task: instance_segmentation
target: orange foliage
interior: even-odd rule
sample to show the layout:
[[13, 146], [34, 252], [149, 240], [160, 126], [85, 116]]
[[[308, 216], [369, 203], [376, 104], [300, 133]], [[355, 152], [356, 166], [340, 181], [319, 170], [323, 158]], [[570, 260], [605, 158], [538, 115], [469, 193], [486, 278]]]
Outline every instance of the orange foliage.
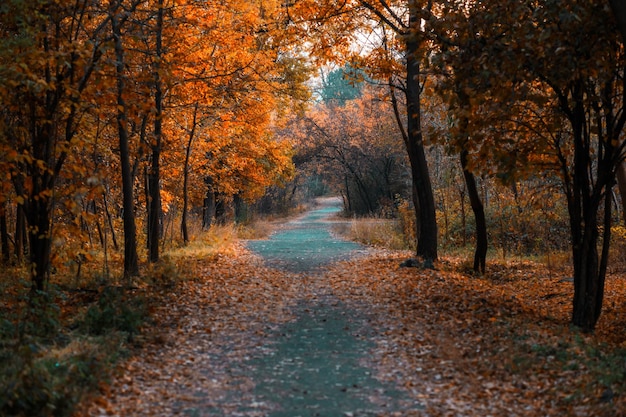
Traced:
[[[116, 115], [123, 114], [127, 125], [136, 196], [143, 196], [144, 176], [151, 165], [150, 154], [156, 139], [154, 128], [157, 115], [153, 97], [154, 80], [157, 73], [163, 88], [161, 156], [163, 210], [167, 211], [180, 205], [183, 173], [189, 172], [192, 205], [200, 205], [207, 192], [207, 177], [215, 184], [213, 191], [253, 200], [262, 195], [267, 187], [288, 180], [293, 174], [289, 142], [273, 140], [271, 130], [288, 108], [296, 108], [309, 95], [303, 85], [308, 71], [290, 39], [281, 30], [281, 2], [232, 0], [220, 2], [165, 1], [162, 56], [154, 56], [157, 1], [133, 0], [100, 4], [86, 2], [85, 15], [65, 1], [54, 2], [56, 6], [39, 15], [47, 24], [58, 18], [61, 24], [56, 32], [51, 22], [47, 33], [40, 32], [42, 25], [22, 29], [3, 8], [0, 34], [7, 65], [2, 67], [1, 98], [5, 113], [0, 124], [0, 163], [9, 177], [2, 178], [0, 200], [30, 205], [34, 202], [45, 200], [51, 210], [42, 224], [53, 220], [62, 227], [51, 228], [59, 242], [75, 241], [71, 251], [93, 250], [103, 247], [105, 223], [117, 234], [121, 212], [121, 184]], [[121, 73], [117, 73], [118, 58], [110, 44], [112, 18], [121, 25], [120, 38], [124, 61]], [[48, 38], [56, 50], [41, 50], [37, 41], [19, 43], [11, 34], [24, 29], [36, 39]], [[44, 144], [29, 126], [44, 126], [55, 126]], [[71, 253], [57, 253], [60, 264], [74, 258]], [[118, 98], [117, 85], [118, 74], [123, 82], [123, 90]], [[99, 246], [92, 232], [96, 226], [99, 233]], [[78, 29], [75, 33], [69, 33], [73, 21]], [[45, 234], [47, 228], [32, 224]], [[38, 148], [45, 157], [32, 154]], [[140, 210], [144, 198], [136, 198]], [[29, 114], [37, 119], [27, 123]], [[191, 155], [185, 165], [187, 148]]]

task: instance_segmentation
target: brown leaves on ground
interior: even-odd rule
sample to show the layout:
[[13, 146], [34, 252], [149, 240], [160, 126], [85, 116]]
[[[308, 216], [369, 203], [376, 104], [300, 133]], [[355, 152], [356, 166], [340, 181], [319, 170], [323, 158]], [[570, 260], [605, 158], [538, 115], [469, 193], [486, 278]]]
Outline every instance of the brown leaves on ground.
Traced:
[[478, 277], [458, 272], [462, 269], [456, 260], [446, 259], [434, 270], [398, 267], [407, 253], [377, 252], [333, 266], [318, 280], [265, 268], [260, 260], [240, 247], [237, 252], [203, 260], [189, 260], [184, 267], [186, 277], [154, 312], [155, 329], [147, 329], [143, 346], [135, 356], [121, 365], [112, 383], [103, 389], [103, 395], [87, 404], [78, 414], [96, 416], [193, 415], [195, 409], [202, 415], [235, 415], [241, 403], [248, 406], [247, 416], [265, 416], [269, 410], [264, 404], [255, 403], [251, 393], [254, 383], [239, 366], [255, 354], [263, 353], [270, 333], [291, 318], [290, 305], [321, 291], [330, 291], [350, 306], [370, 317], [376, 349], [369, 358], [378, 378], [395, 383], [425, 406], [410, 415], [425, 416], [613, 416], [626, 415], [624, 392], [624, 314], [625, 276], [611, 276], [607, 283], [605, 310], [595, 336], [582, 335], [569, 327], [572, 283], [534, 263], [513, 263], [491, 266], [487, 276]]
[[562, 275], [551, 273], [540, 264], [524, 262], [490, 266], [490, 272], [482, 278], [460, 273], [460, 262], [448, 259], [439, 266], [439, 271], [398, 267], [404, 256], [385, 254], [345, 263], [328, 272], [327, 276], [338, 295], [355, 307], [369, 310], [375, 325], [385, 330], [377, 339], [376, 359], [381, 377], [393, 380], [409, 389], [426, 406], [423, 415], [530, 416], [564, 415], [605, 416], [626, 415], [626, 400], [623, 396], [626, 367], [624, 325], [626, 276], [611, 276], [607, 283], [604, 313], [595, 336], [582, 335], [569, 327], [573, 284]]
[[[178, 268], [184, 276], [174, 289], [163, 293], [160, 306], [153, 311], [154, 327], [145, 330], [145, 338], [133, 357], [118, 368], [114, 380], [109, 386], [103, 387], [103, 395], [85, 405], [76, 415], [105, 416], [165, 416], [182, 414], [196, 409], [215, 410], [212, 415], [230, 415], [239, 403], [246, 401], [246, 394], [253, 386], [253, 382], [232, 370], [247, 359], [251, 351], [264, 348], [266, 333], [290, 318], [289, 304], [297, 299], [297, 287], [301, 282], [281, 273], [265, 268], [260, 260], [239, 246], [237, 250], [201, 259], [187, 260]], [[232, 395], [237, 401], [229, 400]]]

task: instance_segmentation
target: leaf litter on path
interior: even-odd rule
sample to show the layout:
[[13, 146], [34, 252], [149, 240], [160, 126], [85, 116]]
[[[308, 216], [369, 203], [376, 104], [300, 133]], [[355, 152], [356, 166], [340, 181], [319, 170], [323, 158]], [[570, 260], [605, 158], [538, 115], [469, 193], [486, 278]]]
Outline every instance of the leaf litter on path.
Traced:
[[242, 246], [216, 259], [190, 259], [183, 271], [187, 277], [169, 294], [164, 294], [162, 306], [154, 312], [155, 324], [138, 353], [122, 365], [101, 396], [83, 407], [80, 413], [91, 416], [328, 416], [625, 416], [626, 401], [623, 397], [626, 366], [624, 335], [624, 277], [612, 277], [607, 283], [605, 311], [595, 336], [581, 335], [568, 327], [571, 284], [532, 262], [491, 266], [489, 273], [481, 278], [462, 273], [460, 262], [452, 258], [440, 262], [437, 270], [398, 267], [409, 254], [371, 249], [329, 266], [325, 264], [337, 258], [305, 259], [294, 254], [285, 262], [264, 262]]
[[[619, 393], [620, 383], [597, 383], [594, 365], [600, 350], [620, 346], [624, 341], [623, 331], [615, 333], [624, 293], [623, 277], [611, 279], [607, 289], [607, 309], [595, 336], [581, 335], [569, 329], [568, 292], [570, 283], [544, 275], [537, 265], [515, 265], [480, 278], [461, 274], [452, 260], [435, 271], [397, 267], [407, 253], [373, 251], [369, 256], [339, 263], [320, 275], [297, 274], [265, 267], [259, 258], [240, 247], [239, 253], [213, 260], [197, 260], [186, 269], [192, 278], [181, 283], [154, 315], [156, 336], [148, 339], [134, 357], [122, 364], [100, 397], [83, 407], [82, 414], [93, 416], [158, 416], [181, 415], [214, 416], [284, 416], [277, 398], [288, 385], [258, 385], [254, 378], [263, 361], [276, 371], [276, 377], [286, 380], [299, 364], [280, 357], [281, 335], [296, 331], [298, 320], [321, 320], [340, 303], [340, 311], [351, 311], [358, 320], [346, 319], [352, 335], [362, 339], [367, 356], [358, 358], [352, 365], [358, 372], [369, 370], [377, 388], [362, 396], [363, 391], [342, 386], [367, 406], [330, 413], [329, 408], [317, 415], [446, 416], [621, 416], [626, 408], [624, 399]], [[315, 403], [306, 403], [304, 382], [298, 379], [289, 394], [302, 404], [303, 415], [315, 416]], [[404, 402], [385, 409], [389, 386], [399, 391]], [[306, 371], [291, 376], [306, 377]]]
[[[613, 276], [607, 284], [606, 309], [595, 336], [582, 335], [569, 327], [571, 283], [550, 275], [540, 264], [521, 263], [495, 267], [493, 273], [480, 277], [460, 273], [457, 260], [450, 259], [440, 265], [439, 270], [419, 270], [397, 266], [407, 255], [383, 253], [366, 259], [345, 262], [329, 270], [326, 276], [340, 298], [356, 309], [363, 308], [370, 312], [379, 331], [374, 338], [377, 347], [376, 360], [379, 377], [407, 387], [424, 405], [423, 416], [626, 416], [626, 402], [623, 396], [626, 367], [623, 324], [624, 277]], [[609, 359], [614, 358], [613, 382], [599, 358]]]

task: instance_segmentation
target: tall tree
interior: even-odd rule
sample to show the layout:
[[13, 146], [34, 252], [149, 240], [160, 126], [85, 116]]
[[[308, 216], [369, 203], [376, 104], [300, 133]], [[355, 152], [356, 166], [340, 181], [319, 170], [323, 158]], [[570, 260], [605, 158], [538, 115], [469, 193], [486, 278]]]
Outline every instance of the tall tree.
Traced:
[[185, 159], [183, 167], [183, 203], [181, 219], [181, 232], [185, 246], [189, 241], [188, 215], [189, 199], [189, 169], [193, 144], [196, 134], [198, 110], [199, 104], [196, 102], [193, 107], [193, 112], [190, 126], [187, 127], [188, 135], [188, 140], [185, 152]]
[[362, 90], [361, 78], [363, 77], [361, 71], [353, 69], [348, 65], [343, 68], [335, 69], [331, 71], [326, 75], [322, 74], [322, 83], [320, 91], [320, 96], [324, 102], [334, 102], [337, 104], [342, 105], [349, 101], [357, 98], [361, 96]]
[[[299, 58], [292, 55], [289, 45], [284, 45], [281, 27], [277, 22], [280, 18], [280, 3], [271, 1], [257, 2], [231, 0], [219, 3], [180, 2], [173, 10], [174, 16], [171, 21], [186, 29], [183, 37], [179, 29], [167, 47], [167, 61], [178, 63], [168, 68], [168, 75], [174, 79], [168, 86], [168, 115], [164, 129], [168, 136], [174, 137], [182, 135], [188, 139], [186, 151], [177, 157], [176, 146], [164, 155], [164, 164], [172, 163], [175, 158], [183, 166], [182, 175], [172, 179], [186, 179], [191, 194], [189, 199], [201, 199], [205, 193], [193, 192], [209, 188], [213, 201], [216, 192], [228, 198], [237, 195], [246, 200], [258, 198], [268, 186], [288, 178], [292, 172], [288, 142], [277, 143], [270, 134], [271, 125], [279, 123], [283, 112], [297, 101], [308, 97], [303, 86], [308, 71]], [[163, 178], [164, 187], [176, 193], [181, 189], [180, 185]]]
[[[626, 90], [623, 85], [624, 63], [616, 36], [617, 32], [610, 19], [603, 1], [566, 2], [555, 0], [542, 2], [539, 7], [529, 8], [528, 19], [522, 27], [521, 37], [536, 32], [536, 26], [541, 27], [543, 35], [548, 37], [542, 49], [536, 49], [532, 60], [520, 60], [527, 71], [554, 94], [554, 104], [568, 123], [568, 129], [555, 145], [560, 166], [569, 211], [574, 269], [574, 293], [572, 323], [586, 331], [593, 331], [601, 313], [609, 252], [611, 221], [611, 189], [615, 182], [616, 168], [624, 161], [625, 145], [620, 138], [626, 119], [624, 108], [626, 101]], [[519, 39], [514, 50], [521, 56], [527, 56], [528, 41]]]
[[[626, 3], [619, 0], [608, 0], [612, 8], [616, 23], [621, 35], [622, 45], [626, 45]], [[617, 172], [617, 181], [622, 203], [622, 214], [625, 227], [626, 225], [626, 160], [619, 165]]]
[[[127, 73], [125, 67], [125, 50], [123, 42], [122, 27], [124, 20], [123, 16], [129, 16], [121, 0], [117, 2], [110, 2], [109, 10], [114, 47], [114, 57], [116, 88], [116, 115], [122, 183], [123, 205], [124, 243], [124, 275], [128, 277], [139, 274], [138, 263], [135, 214], [135, 207], [133, 177], [130, 160], [130, 153], [128, 119], [128, 105], [125, 98], [127, 93], [126, 88]], [[134, 6], [139, 4], [135, 1]]]
[[463, 88], [473, 102], [468, 113], [479, 128], [471, 143], [482, 156], [492, 155], [495, 164], [516, 175], [518, 170], [535, 170], [549, 175], [551, 169], [556, 169], [561, 178], [569, 212], [572, 255], [574, 267], [574, 289], [572, 323], [586, 331], [593, 331], [601, 312], [608, 261], [611, 224], [611, 195], [617, 169], [624, 159], [625, 145], [620, 136], [626, 120], [623, 107], [626, 99], [623, 83], [624, 62], [616, 29], [603, 1], [580, 1], [544, 0], [523, 2], [479, 2], [468, 5], [463, 2], [459, 13], [470, 16], [472, 39], [464, 46], [475, 51], [466, 56], [465, 67], [474, 70], [465, 77]]
[[156, 20], [154, 30], [155, 41], [153, 67], [154, 109], [154, 128], [153, 137], [151, 141], [151, 150], [150, 169], [148, 179], [148, 193], [149, 197], [148, 216], [148, 231], [147, 235], [149, 258], [150, 263], [159, 261], [159, 242], [161, 235], [161, 176], [160, 172], [161, 154], [163, 138], [163, 119], [164, 115], [163, 104], [163, 84], [162, 75], [164, 60], [163, 33], [164, 29], [164, 0], [158, 0], [156, 6]]
[[72, 147], [82, 145], [77, 135], [82, 126], [81, 114], [85, 108], [83, 98], [90, 86], [90, 81], [103, 53], [102, 33], [108, 22], [101, 20], [97, 4], [90, 1], [59, 1], [49, 3], [12, 1], [4, 5], [0, 15], [2, 22], [1, 52], [4, 64], [1, 70], [2, 106], [12, 114], [3, 136], [8, 140], [13, 150], [10, 156], [12, 181], [16, 191], [18, 203], [23, 207], [28, 223], [30, 272], [33, 290], [43, 290], [50, 268], [52, 232], [52, 214], [55, 203], [55, 187]]
[[[432, 1], [410, 0], [406, 1], [366, 0], [353, 0], [342, 2], [324, 1], [313, 7], [304, 2], [296, 2], [293, 7], [294, 11], [288, 15], [293, 19], [294, 14], [302, 18], [302, 25], [315, 40], [311, 42], [314, 47], [314, 53], [326, 60], [339, 59], [349, 57], [356, 62], [369, 63], [365, 68], [380, 79], [381, 74], [389, 74], [387, 56], [379, 57], [380, 48], [373, 48], [368, 61], [359, 56], [355, 57], [351, 48], [358, 33], [382, 31], [395, 34], [397, 41], [396, 56], [403, 62], [402, 83], [400, 87], [406, 98], [406, 126], [405, 145], [411, 166], [415, 213], [418, 227], [417, 240], [417, 256], [422, 257], [428, 265], [438, 257], [438, 236], [434, 198], [425, 150], [425, 143], [421, 123], [421, 103], [424, 77], [423, 66], [427, 61], [429, 49], [429, 38], [426, 33], [424, 17], [428, 16], [432, 5]], [[329, 51], [331, 45], [335, 45], [334, 51]]]
[[450, 115], [451, 125], [448, 132], [443, 132], [439, 136], [449, 149], [459, 153], [465, 186], [475, 220], [475, 247], [473, 265], [474, 271], [484, 273], [486, 268], [486, 257], [488, 249], [488, 233], [484, 207], [477, 187], [475, 174], [479, 173], [477, 164], [473, 163], [473, 141], [471, 133], [472, 102], [489, 99], [487, 91], [482, 90], [483, 97], [479, 98], [474, 93], [471, 97], [471, 86], [481, 85], [482, 80], [476, 75], [481, 73], [472, 63], [478, 51], [476, 47], [484, 33], [477, 30], [472, 17], [464, 13], [466, 2], [447, 2], [447, 8], [440, 12], [441, 19], [429, 19], [429, 25], [435, 45], [432, 61], [438, 80], [438, 89], [446, 100]]

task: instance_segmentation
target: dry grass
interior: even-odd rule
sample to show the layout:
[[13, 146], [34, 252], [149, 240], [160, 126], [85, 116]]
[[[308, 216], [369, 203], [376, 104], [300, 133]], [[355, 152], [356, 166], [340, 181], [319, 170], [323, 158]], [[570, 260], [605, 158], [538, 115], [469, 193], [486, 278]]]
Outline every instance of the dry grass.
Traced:
[[[407, 241], [411, 239], [403, 231], [402, 221], [394, 219], [366, 218], [355, 218], [344, 222], [337, 222], [333, 229], [338, 234], [348, 239], [356, 241], [365, 245], [392, 250], [415, 250]], [[504, 265], [509, 263], [533, 261], [545, 267], [549, 275], [556, 274], [565, 270], [571, 269], [572, 261], [570, 251], [553, 251], [532, 255], [509, 252], [504, 253], [499, 249], [490, 247], [487, 257], [487, 270], [492, 265]], [[626, 272], [626, 241], [624, 228], [616, 228], [613, 232], [613, 239], [610, 256], [609, 273], [618, 274]], [[471, 270], [473, 261], [474, 247], [471, 242], [465, 246], [447, 246], [442, 249], [442, 255], [453, 258], [464, 259], [461, 269], [467, 271]]]
[[199, 233], [194, 239], [185, 246], [183, 245], [169, 249], [164, 253], [172, 259], [187, 258], [191, 258], [196, 259], [200, 258], [213, 257], [219, 254], [227, 253], [231, 251], [234, 243], [238, 240], [238, 229], [233, 225], [226, 225], [220, 226], [214, 225], [208, 231]]
[[338, 232], [350, 239], [366, 245], [376, 247], [394, 250], [402, 250], [409, 249], [404, 235], [397, 220], [388, 219], [366, 218], [358, 218], [350, 221], [347, 227], [336, 228]]
[[256, 220], [248, 224], [242, 225], [237, 226], [237, 234], [240, 239], [248, 240], [259, 239], [264, 239], [268, 238], [271, 233], [275, 230], [277, 226], [275, 222], [268, 220]]

